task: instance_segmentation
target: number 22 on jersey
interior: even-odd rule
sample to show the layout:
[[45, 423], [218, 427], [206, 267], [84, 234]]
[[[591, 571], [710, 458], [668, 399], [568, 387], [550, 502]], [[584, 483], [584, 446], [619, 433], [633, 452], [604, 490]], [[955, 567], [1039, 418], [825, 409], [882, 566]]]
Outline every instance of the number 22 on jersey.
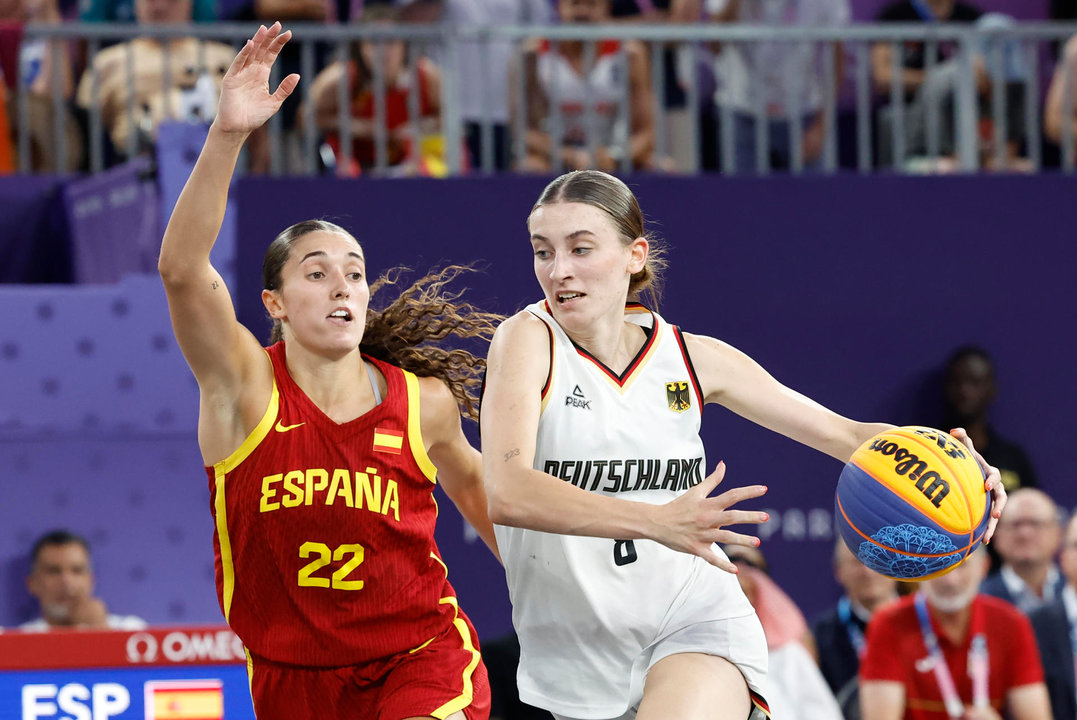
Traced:
[[[364, 561], [365, 551], [364, 546], [357, 544], [342, 544], [331, 550], [325, 543], [307, 541], [300, 546], [299, 555], [301, 559], [315, 558], [298, 570], [298, 585], [302, 587], [319, 587], [353, 591], [360, 590], [364, 587], [364, 580], [349, 580], [348, 576]], [[334, 562], [340, 562], [346, 559], [345, 563], [333, 571], [331, 577], [316, 575], [318, 571]]]

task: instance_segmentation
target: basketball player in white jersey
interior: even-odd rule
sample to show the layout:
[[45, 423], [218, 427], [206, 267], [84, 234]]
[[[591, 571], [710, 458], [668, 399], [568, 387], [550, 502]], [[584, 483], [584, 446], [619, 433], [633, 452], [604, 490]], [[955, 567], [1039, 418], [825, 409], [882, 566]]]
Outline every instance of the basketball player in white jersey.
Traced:
[[[707, 498], [726, 472], [722, 463], [708, 477], [699, 432], [702, 404], [716, 402], [751, 420], [846, 462], [860, 444], [889, 425], [851, 422], [780, 384], [746, 355], [715, 339], [683, 333], [636, 301], [657, 282], [663, 259], [644, 232], [642, 213], [633, 194], [620, 180], [595, 170], [563, 174], [546, 188], [528, 218], [535, 270], [544, 298], [501, 324], [491, 345], [481, 419], [484, 469], [490, 510], [506, 572], [522, 652], [518, 678], [521, 700], [550, 710], [559, 719], [657, 718], [742, 720], [765, 714], [766, 643], [760, 626], [733, 573], [736, 569], [713, 543], [758, 544], [758, 539], [724, 529], [729, 524], [765, 522], [764, 513], [731, 509], [739, 501], [763, 495], [763, 486], [741, 487]], [[997, 469], [985, 467], [987, 486], [996, 493], [991, 532], [1005, 499]]]

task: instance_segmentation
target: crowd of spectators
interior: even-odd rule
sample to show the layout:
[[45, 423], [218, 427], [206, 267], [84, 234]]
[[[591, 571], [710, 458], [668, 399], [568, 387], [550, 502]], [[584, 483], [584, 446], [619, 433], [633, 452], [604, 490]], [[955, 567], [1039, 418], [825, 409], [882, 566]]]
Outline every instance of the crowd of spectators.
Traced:
[[[307, 80], [307, 92], [295, 94], [283, 112], [286, 171], [307, 167], [300, 140], [304, 131], [316, 133], [322, 170], [350, 177], [376, 167], [380, 175], [447, 174], [441, 79], [450, 60], [458, 70], [452, 85], [464, 170], [547, 172], [556, 167], [674, 171], [696, 166], [747, 172], [816, 168], [856, 140], [824, 121], [824, 111], [843, 90], [848, 101], [851, 51], [841, 45], [795, 41], [735, 42], [713, 47], [667, 44], [654, 53], [641, 41], [556, 42], [537, 36], [522, 42], [461, 40], [452, 53], [432, 42], [365, 40], [348, 49], [346, 62], [330, 43], [320, 43], [314, 53], [318, 77]], [[107, 165], [151, 150], [158, 125], [166, 121], [205, 122], [213, 117], [220, 79], [235, 51], [231, 45], [207, 40], [141, 37], [122, 42], [20, 36], [23, 23], [102, 22], [153, 25], [240, 21], [388, 24], [443, 22], [450, 27], [600, 23], [729, 23], [784, 27], [839, 27], [851, 22], [850, 0], [287, 0], [49, 0], [0, 1], [0, 41], [18, 57], [6, 67], [6, 93], [0, 100], [0, 172], [16, 167], [18, 122], [27, 123], [32, 170], [67, 172], [87, 169], [90, 144], [102, 142]], [[958, 166], [958, 90], [964, 59], [955, 43], [877, 42], [870, 48], [870, 78], [876, 101], [873, 155], [876, 163], [942, 171]], [[983, 168], [1030, 170], [1030, 128], [1026, 127], [1026, 54], [1017, 42], [975, 48], [970, 61], [976, 82], [977, 141]], [[1073, 157], [1077, 124], [1077, 38], [1059, 46], [1058, 69], [1044, 95], [1042, 136]], [[897, 0], [880, 9], [878, 22], [965, 22], [1002, 31], [1013, 21], [968, 2], [952, 0]], [[698, 147], [685, 147], [686, 96], [698, 91]], [[253, 141], [249, 170], [265, 173], [270, 152], [264, 136]], [[350, 158], [340, 147], [343, 98], [352, 117]], [[295, 42], [281, 59], [284, 74], [300, 70], [300, 46]], [[13, 91], [21, 79], [27, 91], [26, 107], [15, 112]], [[100, 117], [105, 137], [91, 137], [89, 116]], [[1068, 19], [1073, 9], [1057, 0], [1050, 12]], [[995, 114], [1001, 87], [1002, 118]]]

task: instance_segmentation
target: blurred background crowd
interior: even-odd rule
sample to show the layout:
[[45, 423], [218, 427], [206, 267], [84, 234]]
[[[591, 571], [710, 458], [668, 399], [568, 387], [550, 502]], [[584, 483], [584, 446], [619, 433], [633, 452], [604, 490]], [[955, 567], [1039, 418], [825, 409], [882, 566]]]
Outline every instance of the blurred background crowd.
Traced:
[[153, 151], [163, 122], [206, 123], [212, 118], [221, 78], [251, 22], [280, 20], [296, 29], [281, 70], [306, 76], [282, 117], [257, 138], [245, 165], [250, 173], [437, 176], [479, 172], [537, 172], [586, 167], [623, 171], [760, 173], [778, 169], [802, 172], [887, 168], [919, 173], [981, 169], [1026, 172], [1054, 166], [1073, 167], [1077, 48], [1074, 0], [896, 0], [167, 0], [5, 0], [0, 5], [0, 57], [6, 94], [0, 105], [0, 170], [30, 172], [95, 171]]

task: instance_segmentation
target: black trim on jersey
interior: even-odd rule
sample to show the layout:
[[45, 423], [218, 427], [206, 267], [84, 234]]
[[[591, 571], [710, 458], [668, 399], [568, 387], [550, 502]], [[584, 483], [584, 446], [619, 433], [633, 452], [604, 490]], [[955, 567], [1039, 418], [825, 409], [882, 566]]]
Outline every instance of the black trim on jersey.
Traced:
[[[569, 338], [570, 341], [579, 354], [592, 362], [619, 385], [623, 386], [627, 378], [636, 370], [643, 358], [653, 345], [656, 337], [653, 326], [647, 327], [640, 325], [646, 336], [646, 340], [622, 374], [618, 375], [590, 353]], [[654, 316], [652, 312], [652, 322], [654, 322]]]
[[[554, 358], [555, 340], [553, 331], [546, 319], [532, 312], [530, 313], [540, 320], [547, 331], [549, 342], [549, 362], [548, 373], [540, 395], [540, 399], [545, 399], [552, 383], [552, 373]], [[543, 301], [547, 313], [552, 317], [548, 302]]]
[[552, 329], [547, 322], [542, 322], [543, 325], [547, 331], [549, 343], [549, 351], [548, 355], [549, 359], [548, 374], [540, 395], [540, 399], [545, 399], [552, 383], [552, 373], [554, 360], [555, 340]]
[[683, 332], [679, 326], [671, 326], [684, 359], [696, 394], [701, 413], [704, 406], [704, 400], [702, 396], [700, 383], [692, 361], [688, 352], [685, 341], [683, 337]]

